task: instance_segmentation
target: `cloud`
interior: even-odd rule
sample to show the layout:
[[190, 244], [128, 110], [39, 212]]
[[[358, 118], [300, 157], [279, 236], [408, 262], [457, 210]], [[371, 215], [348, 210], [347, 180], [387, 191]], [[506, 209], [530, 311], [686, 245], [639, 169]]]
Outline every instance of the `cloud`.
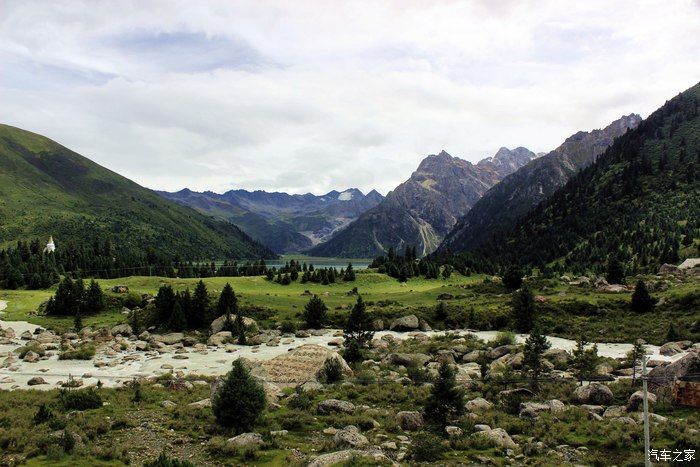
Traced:
[[473, 162], [495, 153], [500, 146], [524, 146], [535, 151], [549, 151], [574, 132], [602, 127], [620, 115], [635, 112], [647, 115], [674, 94], [696, 83], [700, 74], [700, 9], [696, 0], [671, 5], [663, 1], [582, 2], [536, 1], [346, 2], [105, 1], [41, 2], [7, 1], [0, 22], [0, 102], [5, 122], [43, 134], [144, 185], [159, 189], [223, 190], [238, 188], [323, 193], [352, 186], [386, 193], [409, 176], [424, 156], [444, 150]]

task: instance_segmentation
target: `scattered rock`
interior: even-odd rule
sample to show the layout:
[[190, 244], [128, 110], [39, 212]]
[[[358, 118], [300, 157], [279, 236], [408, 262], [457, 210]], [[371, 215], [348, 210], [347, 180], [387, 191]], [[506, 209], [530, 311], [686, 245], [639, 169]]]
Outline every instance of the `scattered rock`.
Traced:
[[337, 446], [344, 447], [360, 448], [369, 444], [368, 439], [360, 433], [357, 427], [351, 425], [339, 430], [338, 430], [334, 436], [334, 441]]
[[[641, 389], [631, 395], [628, 401], [627, 409], [630, 413], [637, 410], [643, 406], [643, 401], [644, 393]], [[649, 392], [647, 395], [647, 400], [649, 405], [656, 404], [657, 398], [655, 394]]]
[[446, 426], [445, 429], [446, 434], [451, 438], [459, 437], [463, 435], [463, 431], [460, 427], [454, 426]]
[[248, 448], [250, 447], [257, 448], [263, 445], [264, 441], [261, 435], [257, 433], [243, 433], [227, 440], [227, 443], [232, 446], [238, 448]]
[[672, 356], [683, 352], [683, 349], [675, 342], [669, 342], [662, 345], [659, 350], [659, 353], [664, 356]]
[[161, 406], [165, 408], [172, 408], [177, 406], [177, 404], [169, 400], [165, 400], [161, 402]]
[[119, 334], [123, 336], [131, 336], [133, 332], [131, 326], [128, 324], [121, 324], [119, 325], [114, 326], [110, 329], [110, 333], [115, 336]]
[[470, 411], [475, 411], [488, 410], [493, 407], [493, 403], [492, 403], [487, 400], [483, 398], [476, 398], [469, 401], [465, 404], [466, 409]]
[[188, 407], [194, 407], [192, 408], [202, 409], [207, 407], [211, 407], [211, 398], [207, 398], [205, 399], [188, 404]]
[[613, 393], [607, 386], [599, 383], [591, 383], [584, 386], [579, 386], [574, 390], [573, 395], [574, 401], [582, 404], [609, 405], [613, 400]]
[[501, 428], [490, 429], [492, 430], [481, 431], [476, 433], [473, 435], [485, 438], [491, 442], [496, 446], [505, 449], [516, 449], [517, 445], [512, 439], [506, 431]]
[[411, 331], [415, 330], [419, 328], [420, 324], [418, 317], [414, 315], [409, 315], [394, 320], [390, 326], [390, 330], [395, 331]]
[[345, 413], [349, 414], [353, 413], [355, 409], [355, 405], [350, 402], [336, 399], [328, 399], [323, 401], [318, 404], [317, 409], [320, 414], [341, 413]]
[[152, 335], [151, 337], [155, 342], [159, 342], [168, 345], [173, 345], [181, 342], [184, 337], [184, 333], [176, 332], [174, 333], [170, 333], [163, 335]]
[[320, 455], [310, 462], [307, 467], [327, 467], [344, 463], [354, 459], [369, 458], [378, 463], [386, 462], [387, 458], [380, 452], [376, 451], [365, 451], [353, 449], [346, 450], [340, 451]]
[[[210, 333], [215, 334], [223, 330], [226, 322], [226, 315], [223, 315], [213, 320], [210, 326]], [[251, 318], [247, 317], [243, 317], [243, 322], [246, 329], [258, 327], [256, 321]], [[235, 323], [236, 315], [231, 315], [231, 322]]]
[[422, 414], [418, 412], [414, 411], [402, 411], [397, 413], [396, 420], [399, 425], [403, 430], [412, 431], [419, 430], [424, 426], [424, 422]]
[[37, 377], [33, 377], [27, 381], [27, 385], [32, 386], [39, 385], [48, 384], [42, 377], [36, 376]]

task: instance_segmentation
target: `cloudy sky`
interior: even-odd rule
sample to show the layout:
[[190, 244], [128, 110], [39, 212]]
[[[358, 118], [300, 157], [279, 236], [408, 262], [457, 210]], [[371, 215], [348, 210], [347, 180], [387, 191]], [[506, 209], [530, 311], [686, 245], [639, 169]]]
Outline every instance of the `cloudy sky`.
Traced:
[[349, 187], [386, 192], [409, 176], [423, 157], [443, 150], [473, 162], [495, 153], [499, 147], [525, 146], [537, 152], [551, 150], [574, 131], [598, 128], [626, 113], [638, 112], [644, 117], [672, 96], [700, 81], [700, 0], [610, 1], [314, 1], [59, 1], [3, 0], [0, 11], [0, 121], [45, 135], [150, 188], [173, 190], [185, 188], [220, 191], [237, 188], [319, 193]]

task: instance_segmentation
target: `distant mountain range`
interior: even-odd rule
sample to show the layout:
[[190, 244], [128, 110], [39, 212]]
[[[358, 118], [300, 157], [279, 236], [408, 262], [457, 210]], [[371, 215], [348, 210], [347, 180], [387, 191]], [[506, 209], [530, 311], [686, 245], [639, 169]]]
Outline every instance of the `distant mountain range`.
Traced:
[[38, 237], [47, 239], [51, 235], [63, 244], [71, 242], [92, 244], [95, 239], [109, 237], [116, 249], [145, 252], [150, 249], [187, 260], [207, 260], [225, 258], [273, 258], [278, 256], [269, 249], [253, 240], [233, 224], [217, 220], [165, 199], [151, 191], [103, 167], [43, 136], [7, 125], [0, 125], [0, 247], [22, 240], [26, 241]]
[[532, 161], [510, 174], [484, 194], [446, 237], [439, 248], [439, 252], [451, 251], [456, 252], [472, 249], [498, 233], [512, 229], [518, 219], [562, 187], [575, 173], [588, 166], [613, 143], [614, 139], [622, 135], [630, 129], [636, 128], [642, 120], [638, 114], [631, 114], [614, 121], [604, 128], [588, 132], [580, 131], [566, 139], [559, 147], [544, 156]]
[[456, 223], [486, 191], [506, 176], [538, 156], [526, 148], [519, 147], [512, 150], [501, 148], [494, 156], [482, 160], [476, 164], [451, 156], [445, 151], [426, 157], [408, 180], [389, 193], [383, 201], [365, 213], [326, 242], [308, 250], [309, 254], [316, 256], [345, 257], [372, 257], [388, 251], [390, 247], [400, 249], [407, 245], [416, 246], [420, 255], [432, 252]]
[[[626, 117], [628, 126], [632, 122], [637, 126], [616, 139], [595, 162], [569, 179], [567, 183], [517, 221], [512, 227], [487, 239], [473, 250], [474, 254], [501, 265], [517, 263], [545, 267], [559, 265], [562, 270], [584, 271], [604, 269], [606, 261], [612, 257], [618, 258], [629, 272], [655, 272], [661, 263], [675, 263], [683, 258], [697, 255], [700, 232], [700, 83], [668, 101], [639, 124], [637, 116]], [[458, 251], [462, 245], [455, 241], [453, 248]]]
[[176, 192], [157, 192], [163, 197], [181, 204], [191, 207], [200, 212], [235, 224], [254, 239], [279, 253], [302, 252], [328, 239], [336, 232], [349, 224], [364, 212], [380, 203], [384, 197], [373, 189], [366, 195], [356, 188], [351, 188], [340, 192], [335, 190], [320, 196], [311, 194], [295, 195], [276, 192], [233, 190], [220, 194], [209, 191], [203, 192], [196, 192], [186, 189]]

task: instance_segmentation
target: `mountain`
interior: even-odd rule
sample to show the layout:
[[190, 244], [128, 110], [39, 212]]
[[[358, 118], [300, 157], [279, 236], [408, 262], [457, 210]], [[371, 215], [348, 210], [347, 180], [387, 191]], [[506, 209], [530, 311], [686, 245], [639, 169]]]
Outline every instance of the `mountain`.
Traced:
[[401, 248], [407, 245], [416, 246], [421, 255], [431, 253], [455, 224], [487, 190], [513, 171], [524, 165], [537, 156], [525, 148], [520, 147], [513, 150], [502, 148], [493, 156], [482, 160], [476, 164], [454, 157], [443, 151], [438, 154], [426, 157], [409, 179], [387, 195], [381, 203], [363, 214], [355, 221], [326, 242], [308, 250], [309, 254], [317, 256], [350, 257], [372, 257], [387, 251], [390, 247]]
[[364, 212], [380, 203], [384, 197], [374, 190], [365, 195], [358, 189], [352, 188], [340, 192], [335, 190], [320, 196], [311, 194], [291, 195], [286, 193], [258, 191], [234, 190], [219, 194], [208, 191], [201, 193], [185, 189], [175, 193], [158, 192], [161, 196], [176, 202], [193, 208], [202, 213], [234, 223], [253, 238], [279, 253], [299, 252], [307, 249], [329, 238], [333, 233], [349, 224]]
[[642, 120], [638, 114], [631, 114], [614, 121], [606, 127], [588, 132], [580, 131], [565, 140], [563, 144], [549, 153], [530, 162], [509, 175], [489, 190], [457, 224], [447, 236], [438, 249], [438, 253], [447, 251], [458, 252], [471, 249], [497, 233], [511, 229], [518, 219], [565, 184], [576, 172], [588, 166], [611, 145], [614, 139], [625, 133], [628, 129], [636, 128]]
[[559, 266], [581, 271], [587, 269], [601, 270], [609, 258], [616, 257], [624, 263], [629, 272], [654, 272], [661, 262], [675, 263], [684, 257], [697, 256], [697, 239], [700, 235], [700, 83], [669, 101], [634, 128], [618, 138], [594, 163], [571, 178], [564, 186], [518, 221], [513, 229], [486, 242], [473, 252], [502, 264], [517, 263], [541, 266]]
[[51, 234], [59, 242], [75, 241], [92, 243], [94, 237], [109, 237], [116, 248], [129, 248], [144, 251], [150, 247], [165, 254], [178, 255], [184, 259], [241, 258], [271, 258], [276, 256], [271, 250], [257, 243], [232, 224], [215, 220], [162, 198], [152, 191], [141, 186], [40, 135], [6, 125], [0, 125], [0, 246], [13, 242], [37, 237], [48, 238]]

